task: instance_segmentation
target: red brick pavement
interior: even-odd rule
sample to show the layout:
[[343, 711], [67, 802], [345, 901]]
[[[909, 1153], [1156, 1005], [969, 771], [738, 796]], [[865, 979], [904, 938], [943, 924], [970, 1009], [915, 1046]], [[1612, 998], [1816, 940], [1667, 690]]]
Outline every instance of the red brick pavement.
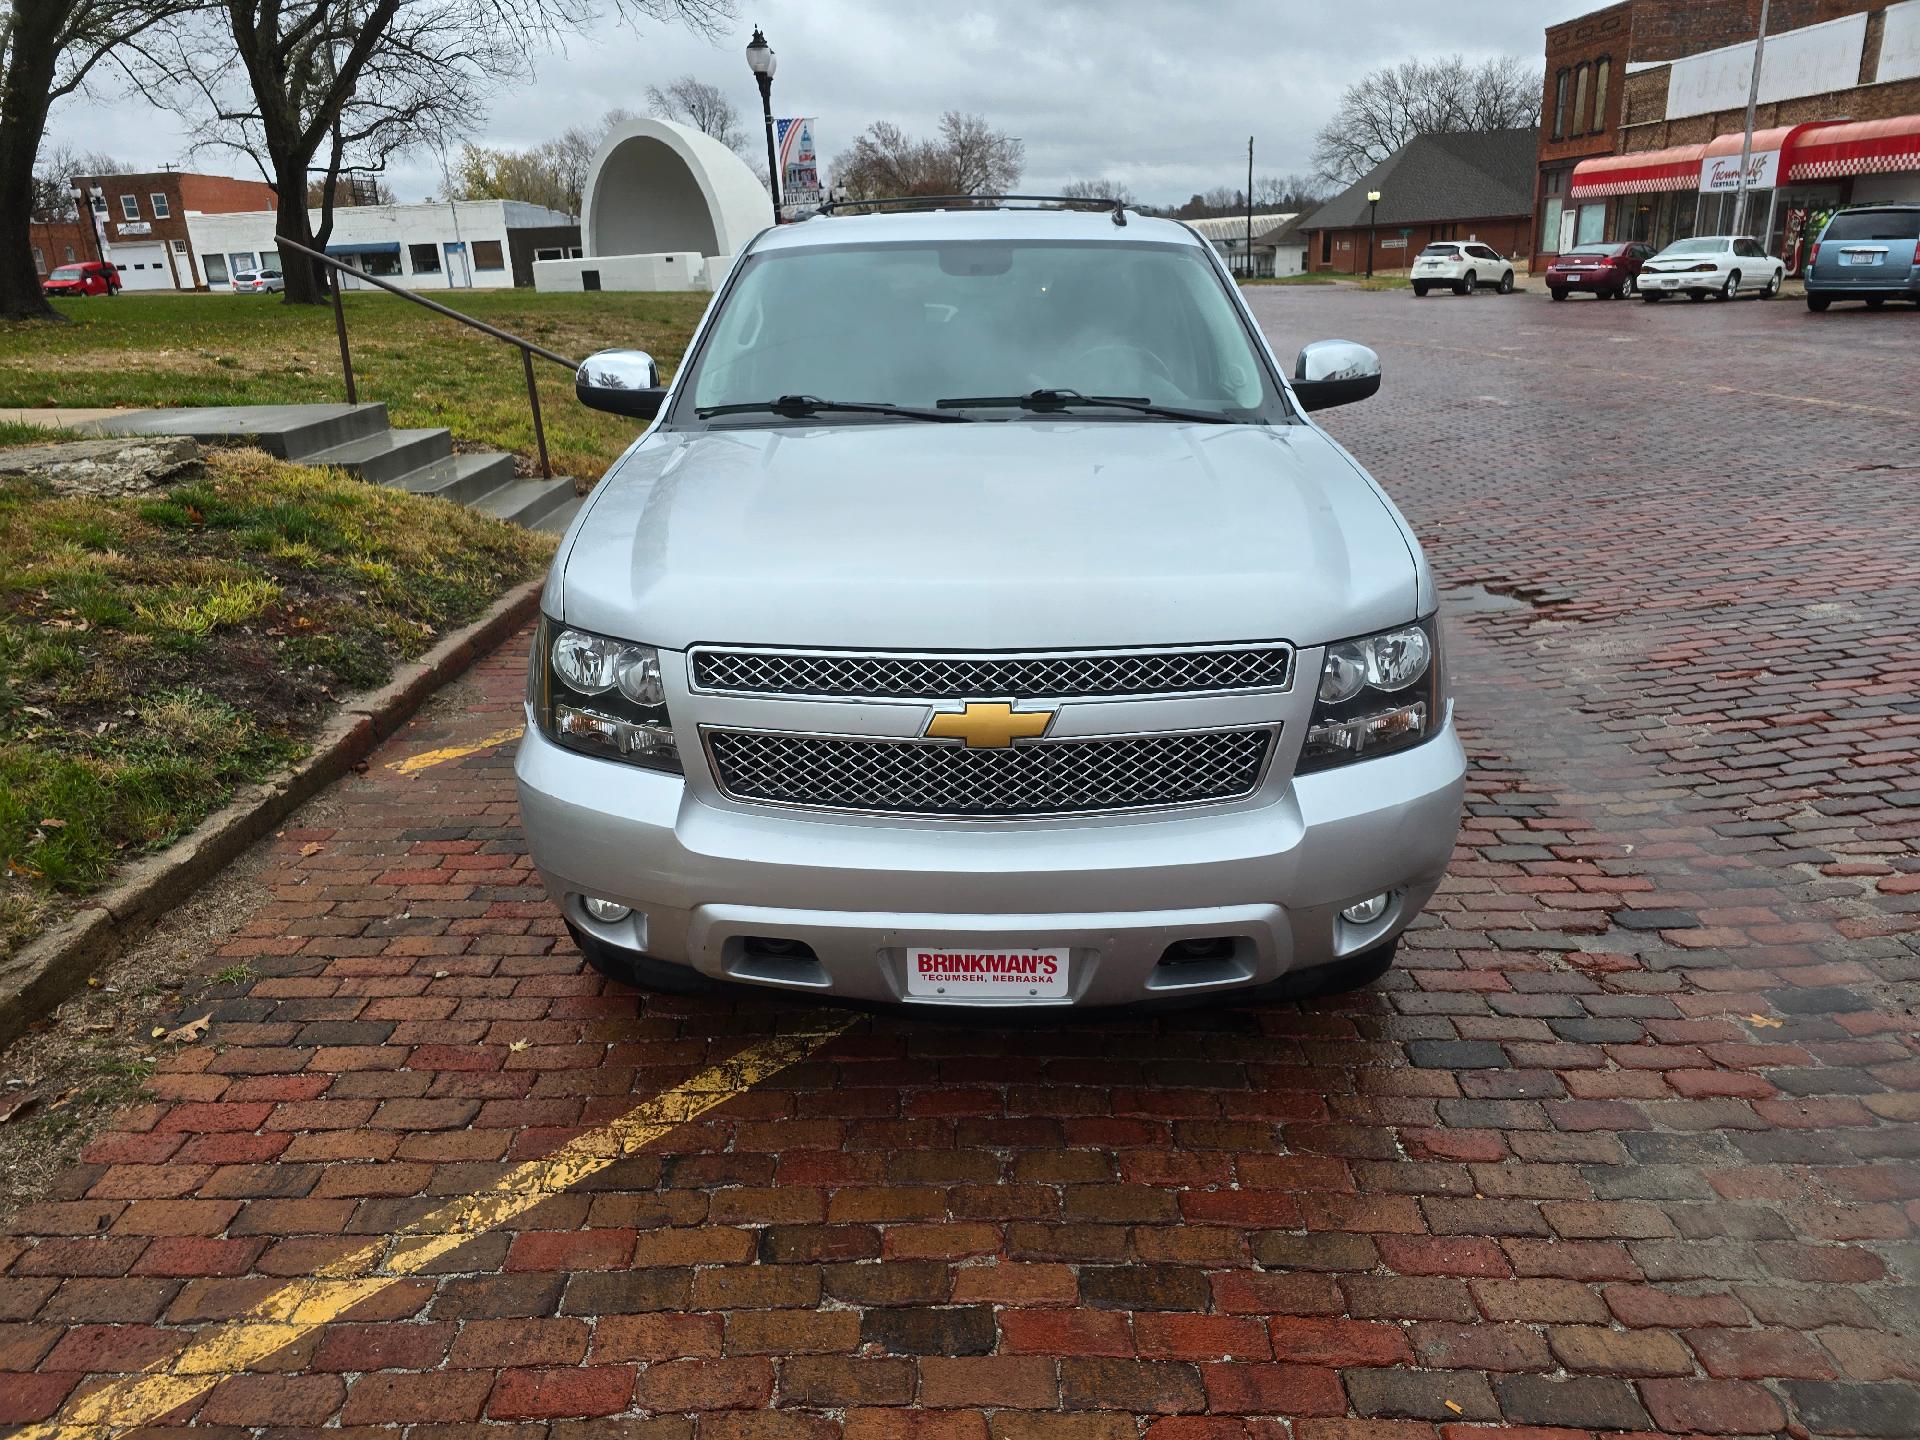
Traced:
[[[1448, 639], [1475, 775], [1455, 872], [1386, 983], [1340, 1001], [1024, 1026], [875, 1017], [801, 1064], [370, 1299], [174, 1415], [223, 1434], [357, 1433], [658, 1440], [1445, 1440], [1619, 1433], [1920, 1437], [1920, 1065], [1913, 1014], [1920, 967], [1920, 540], [1914, 419], [1920, 336], [1910, 315], [1811, 317], [1789, 304], [1657, 308], [1266, 289], [1255, 303], [1283, 346], [1334, 333], [1378, 344], [1389, 372], [1382, 398], [1329, 419], [1419, 525], [1456, 604]], [[794, 1014], [779, 995], [692, 1001], [639, 997], [585, 972], [527, 869], [504, 749], [400, 778], [385, 762], [496, 731], [518, 706], [523, 646], [516, 642], [327, 800], [327, 817], [275, 840], [259, 906], [208, 967], [244, 960], [260, 978], [223, 992], [212, 1042], [169, 1059], [140, 1105], [0, 1236], [0, 1421], [39, 1421], [107, 1376], [137, 1371], [273, 1290], [651, 1097]]]

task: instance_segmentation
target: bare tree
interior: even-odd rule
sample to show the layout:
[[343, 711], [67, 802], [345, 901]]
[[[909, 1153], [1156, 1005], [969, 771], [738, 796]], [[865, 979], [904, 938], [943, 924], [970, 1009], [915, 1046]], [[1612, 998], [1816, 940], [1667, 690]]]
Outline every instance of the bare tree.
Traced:
[[1329, 193], [1326, 184], [1308, 176], [1289, 174], [1285, 176], [1263, 176], [1256, 179], [1254, 192], [1256, 208], [1272, 212], [1302, 212], [1315, 208], [1324, 202]]
[[35, 166], [52, 103], [84, 86], [102, 63], [139, 37], [189, 8], [196, 0], [11, 0], [0, 12], [0, 318], [55, 318], [55, 313], [46, 302], [32, 257], [29, 226], [36, 207]]
[[42, 222], [67, 222], [79, 218], [72, 183], [74, 177], [130, 173], [133, 167], [119, 159], [104, 152], [81, 152], [63, 144], [44, 145], [33, 175], [34, 196], [32, 220]]
[[1541, 71], [1516, 57], [1497, 57], [1474, 65], [1457, 55], [1433, 61], [1411, 59], [1371, 72], [1346, 90], [1334, 116], [1317, 135], [1313, 160], [1320, 178], [1339, 187], [1353, 183], [1417, 135], [1483, 131], [1539, 125], [1542, 100]]
[[892, 122], [874, 122], [832, 164], [833, 183], [854, 199], [920, 195], [964, 195], [1004, 193], [1016, 187], [1023, 169], [1024, 143], [992, 127], [984, 117], [949, 110], [941, 118], [939, 139], [916, 140]]
[[1136, 199], [1130, 187], [1123, 182], [1103, 179], [1070, 180], [1060, 186], [1057, 193], [1066, 198], [1097, 200], [1103, 199], [1115, 201], [1130, 208], [1136, 206]]
[[751, 137], [743, 126], [739, 112], [721, 88], [688, 74], [680, 76], [664, 88], [649, 86], [647, 92], [649, 109], [654, 116], [689, 125], [737, 152], [742, 152]]
[[[596, 0], [224, 0], [219, 9], [224, 45], [203, 34], [180, 42], [168, 59], [188, 79], [195, 109], [206, 116], [203, 140], [249, 153], [281, 198], [276, 227], [278, 239], [321, 249], [330, 233], [337, 184], [344, 170], [377, 175], [392, 157], [421, 146], [441, 146], [478, 126], [487, 97], [530, 74], [530, 56], [565, 34], [578, 33], [599, 15]], [[725, 12], [725, 0], [608, 0], [627, 18], [676, 19], [704, 28]], [[326, 293], [318, 268], [294, 251], [282, 250], [286, 303], [319, 303]], [[323, 178], [317, 228], [302, 200], [313, 174]]]
[[631, 118], [631, 112], [618, 108], [609, 111], [596, 126], [568, 128], [560, 137], [520, 151], [463, 144], [458, 155], [445, 164], [445, 190], [449, 199], [499, 198], [521, 200], [577, 216], [582, 210], [584, 191], [594, 154], [614, 128]]

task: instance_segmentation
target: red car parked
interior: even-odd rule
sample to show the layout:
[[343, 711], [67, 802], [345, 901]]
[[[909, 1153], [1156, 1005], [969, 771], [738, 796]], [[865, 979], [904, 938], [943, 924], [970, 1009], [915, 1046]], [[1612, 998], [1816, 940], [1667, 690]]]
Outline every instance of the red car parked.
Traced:
[[1545, 282], [1553, 300], [1564, 301], [1571, 290], [1592, 291], [1598, 298], [1617, 299], [1634, 292], [1638, 275], [1645, 261], [1655, 253], [1652, 245], [1636, 242], [1604, 242], [1580, 245], [1559, 255], [1545, 271]]
[[114, 295], [122, 288], [118, 273], [114, 266], [97, 261], [62, 264], [52, 272], [42, 286], [46, 296]]

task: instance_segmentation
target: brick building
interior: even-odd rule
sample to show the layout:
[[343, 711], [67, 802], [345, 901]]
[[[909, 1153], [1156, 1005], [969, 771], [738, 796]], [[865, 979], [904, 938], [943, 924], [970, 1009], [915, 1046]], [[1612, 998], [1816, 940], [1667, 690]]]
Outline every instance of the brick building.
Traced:
[[[1536, 267], [1570, 244], [1629, 238], [1660, 244], [1694, 233], [1727, 233], [1733, 226], [1760, 0], [1625, 0], [1546, 30], [1546, 70], [1531, 246]], [[1745, 230], [1796, 268], [1808, 233], [1832, 208], [1888, 199], [1920, 200], [1920, 0], [1876, 4], [1853, 0], [1775, 0], [1771, 6], [1750, 166]]]
[[104, 243], [104, 258], [116, 266], [125, 290], [207, 289], [207, 280], [194, 252], [187, 224], [188, 215], [273, 209], [276, 203], [273, 188], [261, 181], [167, 170], [147, 173], [74, 177], [74, 184], [88, 195], [98, 231]]
[[[1527, 253], [1538, 132], [1529, 128], [1479, 133], [1423, 135], [1407, 143], [1352, 186], [1297, 223], [1307, 242], [1307, 269], [1353, 274], [1367, 271], [1370, 249], [1374, 270], [1404, 270], [1410, 257], [1432, 241], [1476, 239], [1509, 256]], [[1365, 197], [1376, 190], [1382, 195], [1376, 210]]]
[[64, 264], [98, 259], [94, 239], [83, 222], [75, 219], [63, 221], [30, 221], [30, 243], [37, 274], [43, 280], [55, 269]]

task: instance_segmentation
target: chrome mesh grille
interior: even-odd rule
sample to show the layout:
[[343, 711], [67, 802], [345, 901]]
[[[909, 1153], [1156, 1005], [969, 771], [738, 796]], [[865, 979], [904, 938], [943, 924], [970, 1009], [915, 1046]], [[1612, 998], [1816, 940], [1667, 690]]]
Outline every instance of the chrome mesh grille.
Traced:
[[1290, 645], [1265, 645], [1128, 652], [1041, 653], [993, 657], [959, 655], [869, 654], [697, 648], [692, 653], [693, 684], [699, 690], [732, 693], [886, 699], [1042, 698], [1052, 699], [1231, 692], [1286, 687], [1293, 655]]
[[1031, 741], [993, 750], [931, 740], [827, 737], [776, 732], [725, 730], [707, 732], [708, 750], [721, 791], [736, 799], [884, 813], [1000, 817], [1126, 810], [1224, 800], [1251, 793], [1259, 783], [1274, 736], [1270, 729], [1242, 729], [1109, 738]]

